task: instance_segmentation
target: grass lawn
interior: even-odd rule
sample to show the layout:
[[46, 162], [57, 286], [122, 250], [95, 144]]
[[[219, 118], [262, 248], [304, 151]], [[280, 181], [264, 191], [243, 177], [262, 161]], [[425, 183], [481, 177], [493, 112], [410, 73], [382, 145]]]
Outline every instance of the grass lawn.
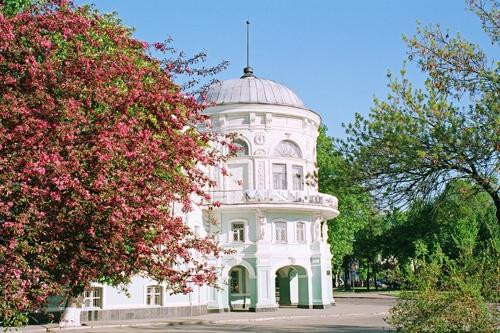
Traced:
[[376, 290], [372, 288], [368, 291], [365, 287], [356, 287], [350, 290], [346, 290], [342, 288], [334, 288], [333, 290], [334, 296], [337, 295], [339, 296], [352, 294], [355, 293], [357, 294], [362, 293], [378, 294], [398, 297], [401, 291], [402, 290], [391, 290], [379, 288], [379, 290]]

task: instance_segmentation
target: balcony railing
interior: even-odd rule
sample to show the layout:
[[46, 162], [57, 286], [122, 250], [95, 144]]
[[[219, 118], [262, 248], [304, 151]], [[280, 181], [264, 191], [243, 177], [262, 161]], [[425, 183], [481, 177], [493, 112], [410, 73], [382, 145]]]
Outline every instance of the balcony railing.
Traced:
[[324, 206], [336, 209], [338, 208], [338, 201], [336, 197], [331, 195], [320, 193], [308, 194], [302, 191], [276, 190], [231, 190], [227, 191], [209, 191], [213, 201], [217, 201], [223, 204], [244, 204], [267, 203], [287, 203]]

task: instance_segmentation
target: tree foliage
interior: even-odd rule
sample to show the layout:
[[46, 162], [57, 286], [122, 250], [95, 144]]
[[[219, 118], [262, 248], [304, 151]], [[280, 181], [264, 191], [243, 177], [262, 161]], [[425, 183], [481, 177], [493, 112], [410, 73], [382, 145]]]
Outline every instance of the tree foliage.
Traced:
[[[414, 37], [405, 39], [408, 45], [408, 57], [419, 65], [422, 71], [429, 75], [423, 89], [414, 88], [402, 70], [400, 80], [389, 74], [389, 95], [385, 101], [376, 98], [368, 120], [357, 114], [354, 122], [347, 126], [347, 138], [339, 141], [340, 150], [344, 152], [347, 159], [353, 166], [353, 182], [363, 182], [367, 189], [386, 199], [386, 203], [403, 205], [413, 200], [428, 199], [439, 193], [451, 179], [466, 179], [472, 181], [491, 197], [496, 206], [498, 218], [500, 222], [500, 204], [498, 176], [500, 145], [499, 135], [500, 121], [500, 64], [494, 60], [491, 62], [479, 47], [465, 40], [459, 35], [452, 38], [438, 26], [420, 27]], [[493, 36], [498, 36], [498, 6], [494, 1], [483, 22], [490, 22], [487, 29], [496, 47], [498, 40]], [[483, 1], [470, 1], [472, 9], [486, 8]]]
[[1, 7], [2, 5], [2, 10], [3, 14], [9, 17], [13, 16], [22, 11], [26, 9], [31, 5], [31, 1], [29, 0], [3, 0], [1, 1], [0, 2]]
[[356, 188], [351, 187], [349, 179], [349, 168], [347, 162], [333, 144], [333, 139], [327, 135], [327, 127], [321, 126], [319, 130], [319, 135], [317, 141], [317, 156], [319, 191], [323, 193], [328, 193], [337, 196], [339, 201], [339, 211], [342, 213], [335, 219], [328, 221], [329, 242], [332, 255], [332, 267], [334, 272], [339, 273], [342, 269], [344, 257], [353, 253], [353, 242], [355, 233], [367, 225], [371, 217], [372, 211], [372, 201], [369, 193], [363, 193], [359, 194]]
[[495, 208], [487, 194], [478, 190], [477, 187], [464, 181], [453, 181], [448, 184], [444, 192], [432, 201], [427, 203], [416, 202], [402, 215], [397, 220], [385, 234], [383, 242], [385, 243], [385, 256], [392, 256], [403, 266], [412, 262], [419, 254], [418, 246], [423, 246], [431, 251], [435, 251], [437, 244], [443, 254], [452, 259], [457, 259], [464, 252], [477, 252], [493, 245], [498, 238], [500, 230], [496, 223]]
[[[409, 290], [401, 293], [401, 298], [398, 302], [390, 311], [390, 315], [387, 320], [399, 330], [406, 332], [496, 332], [498, 317], [496, 306], [497, 299], [488, 299], [483, 293], [485, 285], [484, 274], [476, 274], [480, 272], [491, 272], [488, 282], [497, 283], [498, 266], [490, 266], [496, 262], [488, 260], [478, 261], [468, 253], [464, 253], [458, 260], [451, 260], [441, 252], [438, 246], [434, 253], [430, 255], [423, 254], [419, 259], [420, 265], [416, 271], [410, 273], [407, 286]], [[486, 287], [491, 288], [492, 284]]]
[[[193, 196], [206, 197], [202, 188], [213, 183], [200, 168], [219, 163], [222, 157], [213, 147], [214, 136], [197, 131], [196, 125], [205, 119], [201, 113], [204, 107], [172, 81], [172, 76], [184, 73], [210, 74], [218, 69], [195, 70], [190, 67], [201, 58], [156, 60], [149, 55], [150, 51], [170, 51], [170, 47], [162, 42], [150, 46], [131, 37], [131, 30], [122, 26], [114, 16], [102, 15], [88, 7], [77, 8], [64, 1], [51, 1], [8, 16], [0, 15], [0, 315], [3, 325], [21, 324], [26, 318], [25, 314], [43, 306], [49, 295], [77, 296], [94, 280], [116, 285], [126, 284], [133, 275], [146, 275], [166, 285], [175, 292], [189, 292], [189, 283], [216, 283], [216, 274], [205, 258], [219, 253], [219, 246], [211, 239], [198, 239], [177, 214], [191, 210]], [[0, 6], [0, 12], [11, 9]]]
[[371, 281], [373, 281], [375, 288], [378, 289], [377, 282], [377, 274], [381, 265], [381, 256], [383, 249], [386, 244], [384, 241], [384, 236], [390, 227], [390, 217], [380, 213], [377, 214], [373, 213], [371, 217], [366, 225], [355, 233], [353, 247], [353, 254], [358, 260], [360, 268], [365, 270], [366, 274], [366, 286], [369, 291]]
[[476, 13], [479, 18], [480, 18], [483, 30], [489, 35], [492, 43], [498, 43], [500, 40], [500, 17], [499, 2], [495, 0], [467, 0], [466, 2], [469, 9], [470, 10]]
[[499, 272], [498, 257], [500, 229], [496, 221], [495, 208], [488, 195], [478, 190], [476, 186], [461, 180], [450, 182], [443, 193], [432, 202], [423, 204], [416, 202], [384, 236], [385, 251], [383, 255], [387, 258], [395, 258], [398, 268], [393, 275], [399, 275], [399, 281], [408, 291], [401, 293], [401, 300], [391, 311], [389, 322], [404, 331], [413, 332], [447, 332], [451, 331], [494, 332], [497, 311], [488, 304], [497, 304], [499, 292], [498, 277]]

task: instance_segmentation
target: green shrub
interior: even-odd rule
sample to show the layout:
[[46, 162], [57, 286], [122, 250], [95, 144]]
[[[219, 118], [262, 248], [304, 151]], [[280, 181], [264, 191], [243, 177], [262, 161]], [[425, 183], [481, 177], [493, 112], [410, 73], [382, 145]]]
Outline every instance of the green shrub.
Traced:
[[400, 300], [391, 310], [387, 322], [404, 332], [495, 332], [498, 325], [498, 313], [496, 309], [496, 299], [485, 299], [484, 290], [495, 289], [495, 293], [487, 293], [498, 295], [498, 289], [497, 282], [489, 279], [492, 274], [485, 274], [486, 270], [497, 272], [498, 267], [494, 258], [485, 266], [483, 261], [470, 257], [463, 257], [456, 261], [450, 260], [439, 251], [427, 261], [420, 261], [419, 266], [409, 277], [407, 283], [413, 290], [400, 293]]

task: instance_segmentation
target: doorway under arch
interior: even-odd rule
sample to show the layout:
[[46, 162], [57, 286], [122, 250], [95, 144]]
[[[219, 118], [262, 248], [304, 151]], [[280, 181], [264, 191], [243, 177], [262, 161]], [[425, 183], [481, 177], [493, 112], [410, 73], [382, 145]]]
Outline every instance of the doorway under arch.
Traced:
[[309, 281], [306, 269], [300, 266], [294, 265], [288, 265], [280, 268], [276, 270], [275, 284], [276, 302], [280, 307], [289, 307], [310, 308], [309, 295]]
[[248, 311], [251, 305], [250, 280], [249, 272], [245, 267], [241, 265], [233, 266], [229, 272], [228, 282], [229, 296], [229, 303], [230, 311]]

